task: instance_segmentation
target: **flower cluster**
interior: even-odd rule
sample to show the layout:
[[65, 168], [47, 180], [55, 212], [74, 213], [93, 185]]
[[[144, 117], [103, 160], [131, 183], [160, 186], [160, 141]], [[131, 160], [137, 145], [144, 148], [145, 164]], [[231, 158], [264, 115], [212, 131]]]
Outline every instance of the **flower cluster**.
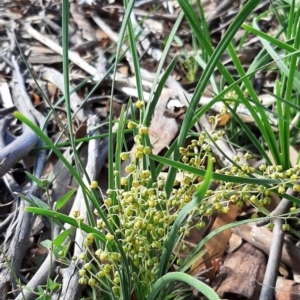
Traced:
[[[160, 177], [154, 182], [147, 164], [148, 155], [152, 152], [150, 147], [144, 143], [144, 138], [148, 133], [147, 127], [128, 121], [127, 128], [136, 130], [134, 153], [122, 152], [120, 156], [121, 160], [128, 162], [125, 171], [127, 175], [120, 178], [121, 188], [107, 191], [107, 195], [103, 201], [103, 210], [107, 215], [107, 219], [112, 220], [115, 230], [114, 234], [108, 231], [98, 211], [95, 210], [97, 229], [105, 234], [107, 242], [118, 242], [126, 256], [126, 260], [130, 263], [130, 274], [132, 282], [136, 282], [144, 287], [145, 291], [149, 291], [156, 278], [159, 267], [159, 258], [162, 254], [167, 237], [178, 214], [185, 205], [191, 201], [194, 193], [203, 180], [201, 176], [184, 172], [178, 173], [179, 177], [174, 181], [171, 195], [167, 198], [165, 178]], [[288, 186], [292, 186], [295, 191], [300, 191], [298, 180], [299, 165], [284, 172], [281, 166], [271, 166], [261, 165], [258, 170], [245, 164], [241, 164], [237, 155], [232, 166], [215, 171], [216, 173], [244, 178], [252, 177], [254, 173], [262, 178], [279, 179], [279, 184], [270, 186], [239, 183], [241, 179], [234, 182], [213, 181], [216, 187], [208, 190], [200, 206], [191, 211], [178, 233], [180, 237], [181, 245], [184, 250], [183, 238], [189, 236], [191, 228], [195, 227], [200, 229], [206, 226], [204, 217], [208, 217], [215, 213], [229, 213], [231, 203], [241, 207], [247, 204], [259, 209], [271, 202], [271, 195], [274, 190], [280, 194], [284, 194]], [[80, 257], [85, 263], [79, 271], [80, 283], [95, 286], [99, 282], [104, 286], [107, 279], [111, 284], [113, 293], [121, 297], [120, 278], [123, 257], [120, 252], [113, 252], [105, 245], [93, 252], [89, 252], [92, 256], [95, 267], [92, 272], [92, 262], [88, 262], [88, 253], [84, 251]], [[214, 142], [223, 136], [223, 131], [216, 131], [209, 139], [205, 133], [201, 133], [197, 139], [193, 139], [188, 146], [179, 148], [182, 163], [200, 169], [204, 169], [212, 151], [211, 138]], [[86, 235], [85, 245], [88, 250], [93, 241], [93, 235]], [[247, 160], [252, 158], [251, 153], [246, 153], [243, 157]], [[91, 182], [91, 188], [97, 188], [97, 183]], [[283, 230], [289, 230], [289, 224], [284, 224]], [[169, 262], [170, 266], [175, 260], [174, 255]], [[137, 103], [138, 107], [142, 109], [144, 103]], [[115, 173], [117, 179], [119, 175], [118, 169]], [[79, 212], [73, 217], [80, 218]], [[271, 223], [267, 226], [272, 229], [273, 224]], [[252, 216], [257, 218], [257, 212]], [[291, 212], [297, 208], [293, 206]], [[198, 221], [194, 222], [196, 216]], [[180, 263], [180, 259], [176, 261]]]

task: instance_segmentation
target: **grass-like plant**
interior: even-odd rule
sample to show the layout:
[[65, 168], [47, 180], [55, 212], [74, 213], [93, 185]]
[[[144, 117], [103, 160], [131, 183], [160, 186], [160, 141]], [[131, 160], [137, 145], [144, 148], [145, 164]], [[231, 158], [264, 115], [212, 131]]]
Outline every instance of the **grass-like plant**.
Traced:
[[[231, 203], [241, 206], [249, 203], [258, 210], [253, 217], [269, 218], [269, 211], [263, 207], [271, 202], [270, 193], [277, 193], [293, 203], [291, 210], [281, 217], [286, 220], [298, 211], [300, 201], [291, 194], [285, 194], [288, 187], [299, 193], [300, 189], [298, 174], [300, 165], [291, 166], [290, 161], [291, 136], [299, 134], [299, 97], [293, 94], [300, 91], [300, 79], [298, 69], [300, 35], [299, 20], [300, 9], [293, 0], [291, 5], [282, 5], [280, 12], [273, 8], [261, 15], [254, 17], [251, 25], [247, 20], [260, 1], [248, 0], [228, 29], [215, 49], [211, 45], [201, 4], [198, 2], [202, 24], [187, 0], [178, 0], [182, 11], [166, 43], [147, 105], [143, 99], [142, 77], [135, 43], [136, 39], [130, 17], [135, 0], [125, 1], [126, 8], [116, 55], [114, 68], [115, 72], [123, 43], [128, 42], [133, 64], [139, 99], [135, 104], [139, 111], [139, 118], [134, 119], [133, 104], [123, 109], [117, 123], [110, 115], [108, 136], [109, 140], [109, 188], [100, 200], [97, 182], [91, 181], [86, 185], [79, 172], [81, 166], [72, 129], [68, 68], [68, 1], [63, 0], [63, 32], [65, 99], [69, 129], [69, 140], [73, 150], [76, 164], [72, 166], [59, 150], [59, 145], [55, 145], [40, 129], [18, 113], [14, 115], [36, 132], [46, 145], [64, 164], [76, 179], [86, 198], [95, 208], [89, 210], [89, 224], [84, 224], [79, 211], [73, 212], [73, 218], [52, 210], [37, 199], [26, 199], [33, 204], [27, 211], [46, 216], [62, 224], [68, 224], [81, 231], [85, 238], [84, 247], [80, 256], [73, 259], [78, 260], [79, 284], [87, 284], [93, 292], [94, 300], [101, 292], [101, 299], [129, 299], [133, 296], [140, 300], [149, 299], [175, 299], [179, 292], [174, 287], [177, 282], [183, 282], [192, 286], [209, 299], [218, 299], [217, 295], [210, 287], [190, 276], [187, 272], [195, 256], [208, 240], [222, 230], [252, 221], [248, 220], [229, 224], [207, 236], [183, 262], [176, 256], [174, 250], [176, 245], [185, 250], [182, 240], [189, 235], [192, 225], [201, 230], [206, 224], [202, 219], [215, 213], [229, 213]], [[168, 77], [178, 62], [177, 57], [170, 63], [158, 84], [158, 79], [174, 37], [182, 19], [186, 19], [202, 51], [192, 59], [204, 70], [191, 98], [179, 135], [163, 156], [153, 155], [149, 135], [149, 125], [161, 92]], [[224, 110], [232, 114], [232, 124], [246, 136], [246, 144], [236, 146], [247, 150], [244, 156], [246, 161], [255, 156], [265, 160], [257, 169], [240, 163], [239, 157], [228, 158], [232, 166], [223, 166], [219, 169], [214, 169], [215, 158], [212, 149], [217, 148], [216, 141], [223, 138], [224, 132], [216, 131], [211, 134], [201, 132], [188, 145], [184, 145], [193, 127], [204, 114], [217, 102], [224, 102]], [[259, 70], [263, 71], [275, 61], [278, 71], [278, 77], [273, 93], [276, 111], [270, 111], [262, 105], [251, 83], [254, 74]], [[264, 48], [246, 71], [241, 64], [232, 41], [234, 36], [241, 27], [260, 38]], [[272, 37], [260, 30], [259, 20], [269, 13], [276, 13], [281, 25], [277, 36]], [[258, 137], [245, 125], [236, 112], [239, 105], [246, 107], [257, 126]], [[69, 234], [69, 230], [64, 230], [53, 243], [56, 258], [66, 258], [68, 247], [61, 246]], [[229, 54], [239, 76], [236, 81], [219, 60], [226, 50]], [[205, 88], [211, 81], [215, 95], [211, 103], [199, 108], [198, 103]], [[132, 133], [135, 145], [133, 154], [127, 149], [125, 134]], [[227, 87], [216, 85], [215, 69], [224, 77]], [[168, 176], [165, 180], [160, 175], [163, 166], [169, 166]], [[120, 176], [121, 164], [127, 160], [126, 176]], [[72, 192], [60, 200], [58, 208], [62, 207], [70, 197]], [[277, 118], [279, 124], [270, 124], [269, 113]], [[210, 190], [211, 181], [219, 182], [218, 190]], [[175, 261], [179, 268], [176, 272], [168, 272]], [[176, 174], [185, 173], [180, 183], [176, 179]], [[201, 217], [196, 225], [192, 223], [194, 216]], [[289, 224], [285, 222], [282, 230], [289, 230]], [[279, 34], [285, 34], [285, 41], [279, 40]], [[237, 138], [236, 134], [230, 142], [235, 145]], [[114, 124], [118, 125], [117, 133], [112, 131]], [[43, 182], [31, 177], [43, 187]], [[288, 25], [282, 20], [289, 20]], [[128, 120], [129, 111], [132, 119]]]

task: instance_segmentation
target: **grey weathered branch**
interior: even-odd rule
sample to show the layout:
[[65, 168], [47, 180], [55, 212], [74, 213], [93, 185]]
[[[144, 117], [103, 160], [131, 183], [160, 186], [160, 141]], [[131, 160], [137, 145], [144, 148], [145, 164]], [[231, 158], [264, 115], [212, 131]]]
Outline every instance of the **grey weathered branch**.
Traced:
[[281, 259], [282, 247], [283, 247], [284, 235], [282, 229], [282, 221], [279, 217], [274, 220], [274, 227], [272, 241], [269, 255], [268, 262], [264, 278], [259, 300], [272, 300], [274, 296], [275, 290], [278, 271]]
[[[13, 215], [15, 216], [7, 230], [0, 259], [0, 268], [1, 272], [0, 281], [0, 299], [6, 299], [7, 295], [7, 287], [10, 283], [16, 290], [15, 280], [11, 268], [18, 274], [23, 260], [24, 255], [29, 245], [29, 237], [34, 218], [32, 214], [26, 212], [25, 209], [28, 204], [19, 198], [17, 204], [18, 213]], [[6, 155], [2, 162], [2, 167], [0, 174], [3, 175], [17, 162], [28, 155], [29, 151], [36, 145], [39, 140], [37, 135], [28, 127], [23, 125], [23, 134], [1, 151], [0, 156]], [[35, 110], [28, 95], [27, 94], [19, 67], [15, 58], [13, 56], [12, 61], [14, 68], [14, 72], [16, 83], [14, 90], [14, 99], [17, 109], [28, 118], [31, 122], [36, 123], [36, 118], [39, 118], [40, 125], [43, 126], [43, 116]], [[34, 174], [38, 179], [41, 176], [45, 161], [45, 151], [41, 151], [37, 157]], [[33, 182], [26, 196], [30, 198], [32, 195], [39, 196], [39, 187]], [[6, 262], [7, 258], [10, 262], [9, 267]], [[9, 149], [12, 152], [8, 153]]]
[[[80, 298], [81, 291], [82, 287], [78, 284], [79, 276], [77, 271], [77, 267], [81, 263], [78, 261], [76, 262], [71, 262], [70, 266], [66, 269], [61, 270], [61, 274], [63, 275], [62, 286], [62, 290], [59, 299], [64, 299], [75, 300]], [[97, 180], [100, 170], [99, 163], [100, 145], [100, 141], [96, 139], [92, 139], [89, 143], [88, 152], [88, 159], [86, 169], [89, 179], [85, 175], [83, 179], [87, 187], [89, 184], [89, 180]], [[84, 197], [83, 192], [81, 188], [79, 188], [71, 211], [78, 210], [85, 223], [88, 223], [88, 218], [87, 209], [86, 205], [92, 205], [91, 203], [87, 204], [83, 197]], [[74, 255], [78, 257], [83, 250], [84, 237], [80, 229], [76, 231], [75, 240]], [[98, 135], [98, 130], [95, 130], [98, 124], [98, 119], [95, 115], [88, 120], [88, 131], [94, 135]]]

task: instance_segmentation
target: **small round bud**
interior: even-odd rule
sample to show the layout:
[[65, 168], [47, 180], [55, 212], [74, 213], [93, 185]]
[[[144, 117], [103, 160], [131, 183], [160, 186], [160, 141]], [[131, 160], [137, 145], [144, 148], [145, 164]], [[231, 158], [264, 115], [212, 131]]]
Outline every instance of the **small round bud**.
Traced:
[[132, 186], [136, 188], [140, 186], [140, 181], [136, 180], [133, 180], [132, 182]]
[[126, 160], [129, 158], [129, 154], [125, 152], [121, 152], [123, 153], [120, 153], [120, 156], [121, 160], [125, 161]]
[[79, 259], [83, 260], [84, 262], [87, 258], [87, 254], [88, 253], [84, 252], [79, 255]]
[[281, 185], [278, 187], [278, 193], [280, 194], [284, 194], [285, 192], [285, 187]]
[[262, 164], [259, 168], [259, 170], [263, 172], [266, 171], [266, 165]]
[[79, 280], [79, 284], [85, 285], [86, 283], [87, 285], [88, 279], [85, 277], [81, 277]]
[[288, 224], [283, 224], [282, 226], [282, 230], [285, 231], [289, 231], [290, 229], [290, 225]]
[[222, 213], [227, 214], [230, 210], [230, 209], [227, 205], [225, 208], [224, 206], [221, 210]]
[[274, 228], [274, 223], [273, 222], [269, 222], [267, 225], [267, 227], [271, 232]]
[[205, 215], [210, 216], [212, 215], [214, 211], [212, 210], [214, 209], [210, 208], [206, 210]]
[[137, 151], [135, 153], [135, 157], [138, 159], [142, 159], [143, 157], [143, 152]]
[[95, 286], [96, 282], [97, 281], [93, 278], [90, 278], [88, 282], [88, 285], [92, 287]]
[[141, 109], [145, 106], [145, 102], [140, 100], [139, 99], [136, 103], [136, 107], [139, 109]]
[[73, 213], [72, 213], [74, 218], [78, 218], [80, 215], [80, 211], [78, 210], [74, 210]]
[[86, 246], [87, 245], [91, 245], [93, 243], [94, 239], [94, 235], [91, 233], [87, 234], [87, 235], [85, 239]]
[[84, 263], [83, 269], [89, 271], [90, 271], [92, 267], [91, 263], [86, 263], [85, 265]]
[[143, 126], [139, 128], [139, 134], [142, 135], [147, 135], [148, 133], [148, 128], [145, 126]]
[[78, 272], [79, 276], [82, 277], [86, 275], [86, 270], [84, 269], [80, 269]]
[[108, 258], [108, 253], [106, 252], [102, 252], [99, 256], [100, 260], [102, 261], [106, 261]]
[[117, 286], [113, 286], [112, 289], [112, 291], [114, 295], [118, 295], [120, 292], [120, 288]]
[[206, 225], [204, 221], [200, 221], [200, 222], [196, 224], [196, 229], [199, 230], [205, 227]]
[[295, 174], [294, 174], [290, 176], [290, 178], [292, 182], [296, 182], [298, 180], [298, 176]]
[[259, 213], [254, 213], [251, 215], [251, 219], [255, 219], [259, 217], [258, 214]]
[[152, 154], [152, 150], [151, 147], [147, 146], [143, 148], [145, 149], [143, 151], [145, 155], [149, 155]]
[[114, 240], [114, 235], [110, 234], [112, 233], [107, 233], [106, 236], [106, 240], [108, 241], [110, 241]]
[[108, 207], [110, 207], [111, 206], [113, 202], [111, 198], [108, 198], [104, 200], [104, 204]]
[[92, 188], [90, 189], [94, 189], [98, 188], [98, 182], [96, 181], [91, 181], [90, 187]]
[[129, 121], [127, 125], [127, 128], [130, 129], [134, 129], [135, 128], [135, 124], [131, 121]]
[[99, 278], [102, 278], [106, 276], [106, 272], [103, 270], [102, 270], [98, 272], [97, 275]]
[[115, 277], [113, 280], [113, 281], [115, 284], [119, 284], [120, 282], [120, 278], [119, 277]]
[[128, 178], [124, 177], [122, 177], [121, 180], [121, 185], [124, 186], [128, 185]]
[[300, 192], [300, 185], [299, 184], [295, 184], [294, 186], [293, 184], [293, 190], [297, 192]]
[[142, 145], [138, 145], [137, 147], [136, 145], [136, 150], [140, 152], [143, 152], [144, 148], [144, 146]]
[[129, 164], [129, 165], [125, 167], [125, 172], [127, 173], [131, 173], [135, 171], [136, 170], [136, 166], [133, 164]]
[[252, 155], [251, 154], [247, 152], [248, 153], [245, 153], [244, 157], [247, 161], [248, 160], [252, 158]]

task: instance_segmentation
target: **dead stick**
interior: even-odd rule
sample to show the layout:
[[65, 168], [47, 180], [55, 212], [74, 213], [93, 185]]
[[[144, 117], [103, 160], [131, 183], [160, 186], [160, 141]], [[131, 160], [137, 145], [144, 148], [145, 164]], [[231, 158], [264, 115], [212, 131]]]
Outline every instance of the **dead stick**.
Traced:
[[274, 296], [275, 287], [276, 285], [277, 275], [281, 259], [282, 250], [283, 246], [284, 236], [282, 229], [282, 221], [279, 217], [274, 220], [274, 227], [272, 240], [269, 257], [267, 266], [263, 282], [262, 290], [261, 291], [259, 300], [272, 300]]
[[[79, 277], [78, 270], [76, 269], [80, 268], [81, 261], [72, 262], [68, 268], [59, 270], [63, 277], [62, 282], [62, 290], [59, 299], [78, 299], [81, 297], [82, 287], [78, 283]], [[83, 180], [88, 187], [89, 184], [88, 180], [97, 180], [100, 170], [99, 166], [100, 146], [99, 148], [100, 141], [96, 139], [89, 140], [88, 151], [88, 160], [86, 168], [86, 173], [89, 177], [89, 179], [84, 175]], [[84, 220], [85, 223], [88, 223], [88, 214], [86, 205], [93, 205], [90, 203], [86, 203], [83, 198], [84, 197], [83, 192], [81, 188], [79, 188], [72, 208], [70, 214], [71, 215], [74, 210], [80, 210], [80, 215]], [[74, 255], [78, 257], [83, 250], [84, 239], [85, 239], [81, 230], [77, 230], [75, 238]], [[92, 116], [88, 121], [88, 131], [93, 135], [97, 135], [99, 132], [99, 130], [94, 130], [97, 128], [99, 120], [96, 116]]]

